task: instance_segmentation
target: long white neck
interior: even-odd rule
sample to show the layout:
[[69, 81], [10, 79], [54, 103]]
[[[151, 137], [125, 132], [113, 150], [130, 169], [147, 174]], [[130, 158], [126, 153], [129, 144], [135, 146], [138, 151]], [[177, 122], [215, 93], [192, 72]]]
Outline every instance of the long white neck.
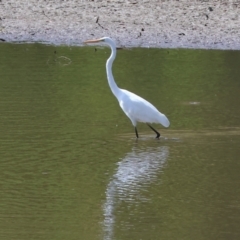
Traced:
[[117, 99], [120, 94], [120, 90], [114, 80], [112, 72], [112, 66], [114, 59], [115, 61], [116, 53], [116, 47], [114, 42], [112, 42], [114, 41], [108, 42], [109, 47], [110, 45], [111, 50], [111, 54], [106, 63], [106, 67], [107, 77], [110, 88], [112, 92], [115, 96]]

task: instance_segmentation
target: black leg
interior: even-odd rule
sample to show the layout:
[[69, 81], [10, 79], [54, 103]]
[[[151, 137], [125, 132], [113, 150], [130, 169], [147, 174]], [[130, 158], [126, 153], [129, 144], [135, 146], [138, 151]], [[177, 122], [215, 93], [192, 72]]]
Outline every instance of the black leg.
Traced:
[[139, 138], [136, 126], [135, 129], [136, 137]]
[[159, 139], [160, 135], [160, 133], [153, 128], [153, 127], [148, 124], [147, 125], [158, 135], [155, 137]]

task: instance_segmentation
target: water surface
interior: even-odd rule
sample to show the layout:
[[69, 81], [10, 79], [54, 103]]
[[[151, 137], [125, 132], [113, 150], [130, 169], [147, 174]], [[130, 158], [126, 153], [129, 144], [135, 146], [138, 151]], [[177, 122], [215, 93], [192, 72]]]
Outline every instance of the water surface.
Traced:
[[162, 134], [160, 141], [154, 139], [155, 135], [145, 124], [138, 124], [140, 139], [136, 141], [134, 130], [129, 119], [125, 116], [111, 92], [106, 81], [105, 62], [110, 53], [108, 48], [55, 47], [38, 44], [26, 45], [0, 44], [0, 188], [0, 239], [70, 239], [215, 239], [240, 239], [240, 165], [239, 161], [240, 151], [240, 80], [240, 51], [228, 51], [156, 49], [126, 49], [118, 51], [118, 56], [114, 66], [114, 75], [119, 86], [129, 90], [147, 99], [168, 116], [171, 124], [170, 129], [165, 129], [159, 125], [154, 125]]

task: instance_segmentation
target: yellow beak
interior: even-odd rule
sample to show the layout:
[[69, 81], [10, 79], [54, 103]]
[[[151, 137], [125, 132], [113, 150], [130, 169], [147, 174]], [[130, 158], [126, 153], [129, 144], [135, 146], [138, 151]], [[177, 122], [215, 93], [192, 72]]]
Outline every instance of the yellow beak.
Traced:
[[83, 43], [96, 43], [102, 41], [102, 39], [95, 39], [93, 40], [88, 40]]

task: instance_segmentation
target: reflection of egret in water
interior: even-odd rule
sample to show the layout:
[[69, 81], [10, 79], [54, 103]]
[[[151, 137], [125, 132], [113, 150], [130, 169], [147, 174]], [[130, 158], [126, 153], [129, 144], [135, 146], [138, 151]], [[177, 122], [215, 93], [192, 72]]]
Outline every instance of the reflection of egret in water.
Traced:
[[118, 164], [117, 172], [115, 173], [107, 187], [106, 194], [106, 201], [103, 207], [104, 213], [104, 240], [112, 239], [115, 220], [114, 211], [118, 203], [122, 200], [126, 202], [134, 204], [134, 197], [141, 201], [147, 201], [147, 198], [141, 198], [140, 193], [140, 189], [157, 179], [157, 175], [163, 166], [167, 159], [168, 155], [168, 147], [164, 146], [159, 147], [149, 147], [145, 149], [139, 149], [138, 147], [134, 147], [131, 152], [126, 155]]

